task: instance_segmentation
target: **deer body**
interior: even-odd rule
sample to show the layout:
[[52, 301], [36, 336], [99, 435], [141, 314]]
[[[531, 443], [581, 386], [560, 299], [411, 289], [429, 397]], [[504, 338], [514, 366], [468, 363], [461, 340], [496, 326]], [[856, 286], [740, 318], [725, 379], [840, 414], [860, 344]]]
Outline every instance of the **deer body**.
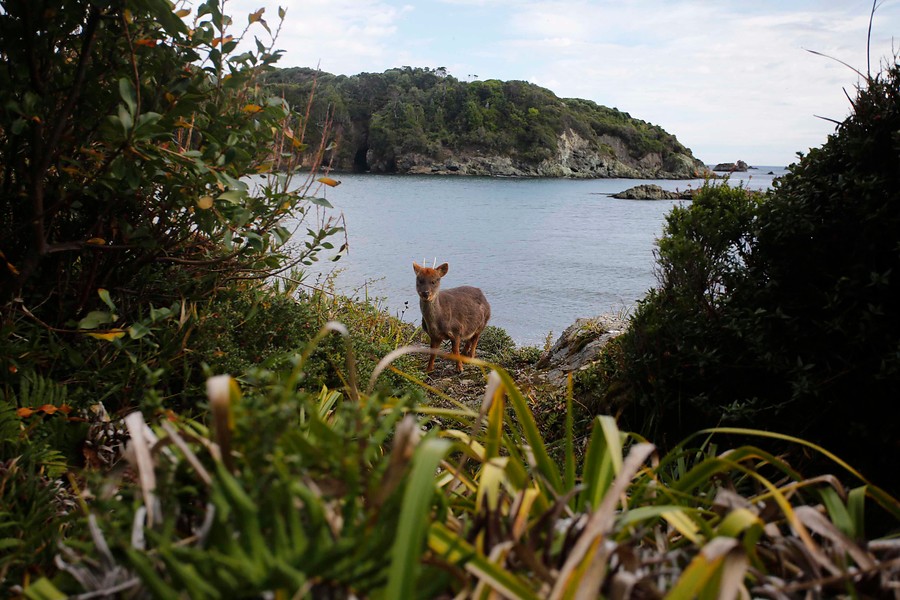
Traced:
[[[490, 306], [481, 289], [469, 286], [463, 286], [440, 291], [440, 280], [449, 271], [449, 265], [445, 263], [435, 268], [423, 267], [413, 262], [414, 270], [416, 274], [416, 289], [420, 299], [420, 307], [422, 314], [422, 328], [429, 336], [431, 349], [437, 349], [444, 340], [451, 340], [453, 354], [460, 355], [460, 344], [465, 343], [462, 355], [474, 357], [479, 339], [490, 317]], [[430, 372], [434, 369], [435, 355], [431, 354], [426, 371]], [[462, 361], [457, 360], [457, 372], [463, 372]]]

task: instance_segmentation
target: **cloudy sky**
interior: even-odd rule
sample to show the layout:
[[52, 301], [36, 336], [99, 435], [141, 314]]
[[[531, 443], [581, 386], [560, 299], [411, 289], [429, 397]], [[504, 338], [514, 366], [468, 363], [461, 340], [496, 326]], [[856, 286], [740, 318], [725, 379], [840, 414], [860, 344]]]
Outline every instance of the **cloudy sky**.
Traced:
[[[278, 5], [288, 11], [277, 45], [286, 51], [279, 66], [318, 66], [324, 71], [342, 75], [382, 71], [397, 66], [444, 67], [457, 79], [525, 80], [548, 88], [560, 96], [586, 98], [664, 127], [707, 163], [742, 160], [757, 165], [784, 165], [794, 161], [797, 152], [821, 145], [835, 125], [816, 116], [842, 120], [850, 109], [844, 90], [852, 96], [859, 78], [850, 68], [808, 51], [824, 53], [865, 73], [867, 37], [872, 1], [842, 0], [464, 0], [230, 0], [229, 11], [240, 24], [241, 15], [266, 6], [265, 18], [274, 26]], [[875, 15], [871, 40], [872, 69], [900, 48], [900, 0], [881, 0]]]

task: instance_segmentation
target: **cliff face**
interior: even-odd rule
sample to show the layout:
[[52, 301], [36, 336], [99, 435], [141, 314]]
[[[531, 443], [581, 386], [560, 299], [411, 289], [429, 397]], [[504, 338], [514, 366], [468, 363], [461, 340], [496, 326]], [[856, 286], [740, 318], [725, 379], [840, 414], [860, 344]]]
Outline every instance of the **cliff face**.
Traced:
[[393, 172], [397, 173], [521, 177], [609, 178], [662, 179], [688, 179], [704, 176], [707, 169], [703, 163], [689, 155], [671, 153], [664, 159], [660, 153], [649, 153], [637, 161], [625, 152], [617, 152], [608, 145], [599, 149], [591, 146], [589, 142], [571, 130], [566, 130], [559, 137], [555, 155], [537, 163], [515, 159], [507, 155], [499, 155], [470, 150], [447, 152], [445, 156], [438, 158], [417, 153], [404, 154], [398, 157], [390, 165], [378, 160], [372, 152], [367, 158], [370, 172], [383, 173]]
[[503, 176], [597, 178], [694, 178], [707, 170], [676, 137], [657, 126], [632, 117], [627, 113], [585, 100], [560, 98], [547, 89], [522, 81], [459, 81], [441, 70], [401, 68], [378, 74], [365, 73], [349, 77], [318, 73], [308, 69], [286, 69], [267, 75], [267, 84], [294, 106], [306, 106], [313, 96], [308, 122], [316, 136], [315, 124], [329, 122], [341, 140], [329, 158], [337, 170], [380, 173], [424, 173]]

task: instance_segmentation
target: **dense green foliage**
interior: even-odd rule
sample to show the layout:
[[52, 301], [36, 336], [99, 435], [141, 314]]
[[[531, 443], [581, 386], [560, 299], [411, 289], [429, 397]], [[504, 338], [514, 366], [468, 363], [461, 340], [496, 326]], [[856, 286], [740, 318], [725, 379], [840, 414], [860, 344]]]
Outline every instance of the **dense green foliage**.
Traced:
[[[292, 369], [258, 374], [267, 386], [242, 393], [232, 380], [218, 378], [209, 382], [214, 428], [179, 417], [151, 423], [165, 450], [145, 439], [143, 419], [128, 419], [134, 448], [158, 455], [157, 463], [133, 461], [134, 481], [97, 481], [115, 488], [92, 504], [110, 517], [92, 523], [84, 543], [64, 549], [63, 576], [39, 580], [27, 590], [31, 598], [49, 598], [60, 592], [145, 594], [158, 598], [204, 598], [286, 596], [313, 598], [396, 598], [475, 597], [492, 590], [511, 598], [634, 596], [610, 593], [623, 585], [638, 597], [715, 597], [758, 596], [816, 587], [828, 595], [848, 592], [874, 597], [891, 589], [890, 551], [869, 550], [855, 541], [862, 535], [866, 506], [873, 500], [900, 518], [896, 501], [865, 485], [846, 490], [834, 480], [807, 481], [777, 457], [749, 444], [719, 456], [714, 445], [688, 443], [664, 455], [619, 430], [611, 417], [597, 417], [583, 459], [556, 464], [550, 457], [524, 397], [502, 368], [490, 373], [482, 411], [444, 409], [346, 386], [344, 394], [326, 389], [314, 394], [295, 389], [307, 364], [302, 360]], [[440, 417], [447, 426], [434, 426], [433, 417]]]
[[629, 425], [670, 443], [699, 428], [718, 424], [753, 426], [802, 436], [841, 453], [877, 483], [898, 490], [898, 438], [893, 417], [900, 375], [900, 238], [900, 68], [896, 63], [858, 92], [853, 113], [821, 147], [802, 157], [764, 198], [725, 186], [706, 186], [689, 207], [676, 208], [668, 218], [664, 236], [658, 246], [660, 285], [639, 305], [627, 335], [618, 343], [619, 359], [607, 365], [609, 377], [599, 383], [611, 403], [628, 404], [624, 414]]
[[[283, 140], [298, 120], [283, 99], [267, 97], [254, 83], [279, 55], [260, 42], [255, 51], [236, 55], [237, 40], [251, 30], [268, 30], [261, 13], [253, 13], [240, 33], [215, 1], [199, 3], [191, 29], [166, 0], [124, 2], [3, 0], [0, 4], [0, 318], [0, 512], [3, 516], [0, 594], [30, 571], [51, 567], [57, 537], [65, 533], [74, 503], [64, 501], [73, 491], [65, 471], [83, 466], [103, 466], [119, 442], [101, 433], [109, 419], [138, 408], [148, 412], [194, 408], [203, 398], [204, 367], [233, 368], [244, 358], [237, 352], [234, 364], [223, 360], [239, 345], [223, 335], [220, 356], [207, 352], [202, 325], [230, 299], [215, 296], [225, 286], [245, 296], [270, 275], [316, 257], [337, 229], [308, 217], [308, 188], [271, 169], [276, 158], [287, 168], [301, 160]], [[263, 361], [289, 342], [296, 351], [321, 324], [321, 315], [309, 315], [310, 324], [253, 351]], [[291, 234], [280, 222], [288, 215], [308, 229], [307, 245], [293, 253], [284, 246]]]
[[446, 160], [455, 153], [467, 150], [508, 157], [534, 164], [555, 155], [560, 135], [568, 129], [589, 141], [592, 149], [613, 158], [618, 151], [609, 144], [622, 144], [627, 150], [626, 160], [637, 161], [650, 153], [690, 155], [690, 151], [660, 127], [644, 122], [614, 108], [608, 108], [587, 100], [559, 98], [549, 90], [523, 81], [460, 81], [441, 69], [403, 67], [379, 73], [337, 76], [304, 68], [282, 69], [267, 75], [266, 82], [294, 104], [305, 101], [315, 85], [310, 117], [313, 124], [331, 121], [343, 137], [333, 157], [335, 167], [365, 171], [403, 171], [403, 155], [422, 154], [436, 161]]

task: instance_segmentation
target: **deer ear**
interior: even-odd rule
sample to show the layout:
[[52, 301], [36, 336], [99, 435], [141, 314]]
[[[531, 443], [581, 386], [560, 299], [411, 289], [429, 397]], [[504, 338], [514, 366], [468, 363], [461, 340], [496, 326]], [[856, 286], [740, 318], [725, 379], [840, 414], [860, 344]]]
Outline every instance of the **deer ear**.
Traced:
[[446, 275], [448, 273], [449, 267], [448, 263], [443, 263], [435, 269], [440, 275], [442, 277]]
[[413, 268], [415, 273], [417, 274], [421, 271], [422, 267], [415, 262], [413, 262]]

